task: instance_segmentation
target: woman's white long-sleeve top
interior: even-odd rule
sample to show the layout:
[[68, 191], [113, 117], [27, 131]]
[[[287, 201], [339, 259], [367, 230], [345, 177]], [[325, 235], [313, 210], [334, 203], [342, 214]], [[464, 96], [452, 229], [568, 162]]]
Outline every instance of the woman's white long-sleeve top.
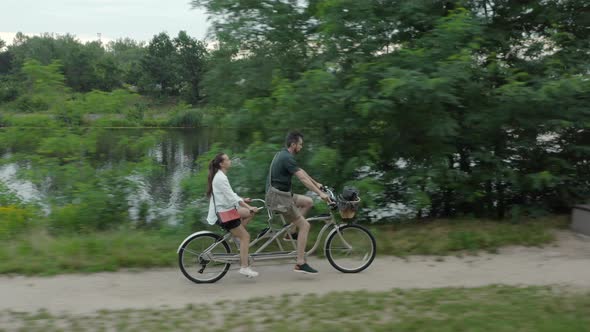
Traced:
[[[214, 177], [212, 183], [212, 188], [213, 194], [210, 199], [209, 209], [207, 218], [207, 222], [212, 225], [217, 222], [216, 212], [222, 211], [226, 211], [239, 206], [239, 202], [243, 200], [232, 189], [229, 183], [229, 181], [225, 173], [219, 170]], [[213, 202], [213, 195], [215, 196], [215, 206]]]

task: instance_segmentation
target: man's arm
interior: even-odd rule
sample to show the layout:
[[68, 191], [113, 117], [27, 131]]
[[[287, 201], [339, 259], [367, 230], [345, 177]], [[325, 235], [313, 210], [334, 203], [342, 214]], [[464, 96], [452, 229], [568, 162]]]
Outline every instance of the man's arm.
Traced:
[[305, 170], [301, 169], [299, 170], [302, 171], [309, 179], [311, 181], [315, 184], [314, 185], [320, 189], [322, 188], [322, 184], [318, 182], [309, 175]]
[[298, 177], [301, 182], [309, 189], [319, 195], [319, 197], [323, 200], [327, 202], [329, 201], [329, 198], [327, 194], [321, 191], [319, 187], [317, 186], [315, 181], [309, 177], [306, 172], [302, 169], [300, 168], [299, 170], [294, 173], [294, 175]]

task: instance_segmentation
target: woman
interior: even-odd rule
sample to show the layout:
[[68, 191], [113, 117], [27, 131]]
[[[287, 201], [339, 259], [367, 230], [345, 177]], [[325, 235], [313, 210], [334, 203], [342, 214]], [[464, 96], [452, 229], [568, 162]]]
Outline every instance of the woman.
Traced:
[[[208, 223], [212, 225], [217, 223], [223, 228], [231, 233], [236, 238], [240, 248], [240, 253], [241, 267], [238, 273], [250, 277], [256, 277], [259, 273], [249, 268], [248, 249], [249, 251], [250, 236], [245, 227], [254, 216], [258, 209], [247, 204], [251, 200], [240, 198], [232, 189], [226, 175], [228, 170], [231, 166], [231, 161], [225, 153], [218, 153], [209, 165], [208, 184], [207, 195], [210, 200], [209, 210], [207, 219]], [[216, 213], [222, 211], [226, 211], [237, 207], [241, 219], [239, 219], [225, 223], [221, 223], [218, 219]]]

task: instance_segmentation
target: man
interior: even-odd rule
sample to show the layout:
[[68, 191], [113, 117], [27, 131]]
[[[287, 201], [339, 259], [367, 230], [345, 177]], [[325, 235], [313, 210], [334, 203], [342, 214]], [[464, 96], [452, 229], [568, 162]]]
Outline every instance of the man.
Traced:
[[292, 132], [287, 135], [285, 145], [287, 146], [275, 156], [271, 165], [266, 200], [271, 209], [282, 213], [287, 222], [293, 223], [298, 228], [297, 243], [297, 263], [294, 268], [295, 272], [314, 274], [319, 272], [306, 263], [304, 255], [308, 234], [310, 229], [310, 225], [303, 216], [313, 206], [313, 202], [311, 198], [306, 196], [292, 193], [292, 176], [294, 175], [310, 190], [318, 194], [321, 199], [327, 202], [330, 202], [329, 196], [320, 189], [322, 185], [309, 176], [304, 170], [298, 167], [294, 156], [300, 152], [303, 147], [303, 135], [298, 132]]

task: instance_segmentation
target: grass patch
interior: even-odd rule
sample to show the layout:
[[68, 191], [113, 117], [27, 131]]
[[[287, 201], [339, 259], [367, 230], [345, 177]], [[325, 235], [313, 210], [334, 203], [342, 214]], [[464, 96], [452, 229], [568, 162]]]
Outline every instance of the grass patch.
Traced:
[[[0, 240], [0, 274], [51, 275], [64, 273], [83, 272], [115, 271], [122, 268], [144, 268], [177, 266], [176, 248], [191, 231], [167, 228], [160, 230], [124, 230], [87, 234], [52, 236], [40, 230], [11, 239]], [[565, 216], [536, 220], [531, 220], [516, 224], [504, 222], [473, 220], [439, 220], [426, 222], [416, 221], [412, 223], [377, 225], [369, 226], [376, 238], [379, 255], [393, 255], [402, 256], [414, 254], [443, 255], [468, 251], [486, 250], [492, 252], [503, 246], [514, 245], [541, 246], [554, 241], [553, 230], [567, 226], [568, 220]], [[307, 247], [311, 248], [322, 226], [316, 223], [312, 228]], [[322, 256], [325, 234], [316, 253]], [[252, 238], [258, 234], [251, 230]], [[287, 249], [291, 244], [284, 243]]]
[[554, 216], [545, 218], [524, 220], [518, 223], [514, 223], [506, 221], [496, 221], [476, 219], [446, 220], [416, 221], [409, 223], [404, 223], [374, 226], [370, 227], [377, 240], [378, 248], [378, 253], [400, 256], [415, 254], [420, 255], [445, 255], [458, 252], [483, 250], [494, 252], [501, 247], [511, 245], [536, 246], [542, 246], [554, 241], [554, 230], [567, 228], [569, 224], [568, 216]]
[[330, 293], [326, 295], [287, 295], [240, 301], [226, 301], [220, 304], [210, 305], [187, 306], [181, 309], [103, 311], [92, 315], [67, 315], [53, 316], [47, 312], [30, 314], [9, 312], [0, 313], [0, 324], [9, 323], [12, 328], [31, 331], [76, 330], [126, 330], [149, 331], [196, 329], [202, 331], [431, 331], [590, 331], [590, 294], [574, 294], [547, 287], [526, 287], [490, 286], [479, 288], [447, 288], [424, 290], [394, 290], [383, 292], [369, 292], [363, 291]]
[[176, 264], [176, 249], [182, 240], [187, 234], [180, 232], [123, 230], [100, 233], [71, 235], [54, 237], [40, 231], [36, 231], [16, 239], [0, 242], [0, 274], [51, 275], [63, 273], [83, 272], [113, 271], [123, 268], [142, 268], [172, 266]]

